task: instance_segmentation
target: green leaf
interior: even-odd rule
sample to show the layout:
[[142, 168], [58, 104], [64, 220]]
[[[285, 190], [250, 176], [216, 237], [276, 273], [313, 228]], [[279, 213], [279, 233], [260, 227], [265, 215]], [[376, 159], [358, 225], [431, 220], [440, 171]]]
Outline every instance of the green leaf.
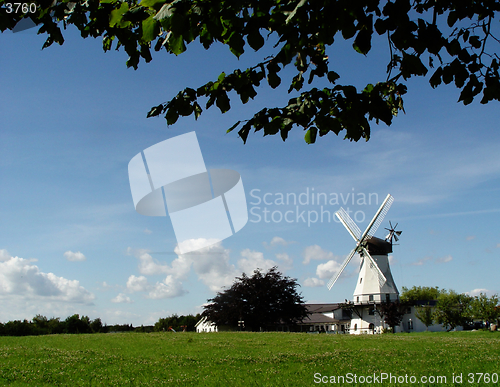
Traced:
[[274, 89], [279, 86], [281, 82], [281, 78], [275, 73], [274, 72], [270, 72], [268, 75], [267, 79], [270, 86]]
[[243, 39], [241, 34], [237, 32], [232, 32], [229, 39], [226, 42], [229, 46], [232, 53], [239, 58], [244, 52], [244, 47], [245, 43]]
[[161, 21], [164, 19], [170, 18], [175, 10], [175, 6], [174, 5], [177, 1], [172, 2], [174, 3], [168, 3], [164, 4], [158, 12], [154, 17], [156, 20]]
[[194, 102], [193, 104], [193, 108], [195, 116], [195, 119], [196, 121], [201, 114], [203, 110], [197, 102]]
[[336, 80], [340, 78], [340, 75], [333, 71], [329, 71], [327, 75], [327, 77], [330, 83], [334, 84]]
[[145, 42], [149, 42], [154, 40], [158, 35], [160, 31], [159, 25], [158, 21], [154, 19], [154, 16], [150, 16], [150, 17], [143, 21], [142, 22], [142, 41]]
[[160, 3], [164, 3], [167, 1], [165, 0], [141, 0], [140, 5], [144, 7], [147, 7], [156, 9], [159, 5]]
[[401, 71], [404, 78], [407, 79], [414, 75], [420, 76], [426, 74], [428, 70], [423, 64], [418, 56], [414, 55], [407, 54], [403, 52], [403, 57], [401, 67]]
[[186, 47], [184, 43], [183, 37], [184, 36], [180, 35], [171, 34], [168, 40], [168, 44], [170, 51], [176, 55], [178, 55], [186, 51]]
[[216, 99], [216, 106], [220, 109], [221, 113], [224, 113], [230, 110], [230, 102], [226, 92], [223, 91], [219, 93]]
[[306, 133], [304, 138], [307, 144], [311, 144], [315, 143], [317, 135], [317, 128], [315, 127], [311, 127], [313, 128], [309, 128]]
[[241, 121], [237, 121], [236, 123], [229, 128], [226, 132], [227, 133], [231, 132], [232, 131], [239, 125]]
[[250, 31], [250, 32], [247, 37], [248, 44], [249, 44], [251, 48], [257, 51], [263, 46], [265, 42], [258, 29], [257, 29]]
[[179, 116], [177, 112], [173, 108], [169, 108], [165, 116], [165, 117], [167, 121], [167, 125], [173, 125], [178, 120]]
[[434, 73], [429, 80], [431, 87], [436, 88], [440, 83], [441, 85], [441, 78], [443, 71], [443, 70], [440, 66]]
[[133, 8], [132, 8], [123, 15], [123, 20], [125, 21], [129, 21], [133, 23], [137, 23], [146, 19], [149, 17], [149, 14], [144, 7], [135, 7]]
[[116, 9], [111, 12], [109, 25], [112, 27], [118, 27], [123, 28], [129, 26], [131, 23], [128, 21], [124, 21], [122, 20], [123, 14], [129, 10], [129, 8], [128, 3], [124, 2], [123, 2], [120, 7], [121, 8]]
[[154, 107], [148, 112], [147, 117], [148, 118], [160, 115], [163, 111], [163, 104], [157, 105], [159, 106]]
[[371, 32], [366, 29], [361, 29], [363, 30], [359, 31], [354, 41], [353, 46], [353, 47], [358, 53], [365, 54], [365, 55], [370, 51], [371, 47], [371, 40], [372, 32]]

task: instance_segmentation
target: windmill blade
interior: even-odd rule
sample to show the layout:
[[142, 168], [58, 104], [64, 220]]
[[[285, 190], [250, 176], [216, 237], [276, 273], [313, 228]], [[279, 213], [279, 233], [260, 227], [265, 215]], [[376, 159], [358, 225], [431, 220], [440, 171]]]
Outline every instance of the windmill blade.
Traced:
[[394, 200], [394, 199], [389, 193], [384, 201], [361, 237], [361, 242], [367, 235], [371, 238], [374, 234], [380, 225], [391, 206]]
[[336, 275], [332, 277], [327, 286], [329, 290], [331, 289], [342, 273], [356, 252], [357, 249], [355, 247], [344, 261], [341, 267]]
[[361, 231], [357, 225], [352, 219], [346, 211], [341, 207], [335, 214], [337, 217], [348, 231], [355, 241], [358, 242], [360, 241]]
[[385, 276], [382, 272], [373, 258], [369, 253], [367, 249], [363, 247], [363, 252], [369, 259], [374, 268], [378, 275], [379, 284], [382, 286], [387, 280]]

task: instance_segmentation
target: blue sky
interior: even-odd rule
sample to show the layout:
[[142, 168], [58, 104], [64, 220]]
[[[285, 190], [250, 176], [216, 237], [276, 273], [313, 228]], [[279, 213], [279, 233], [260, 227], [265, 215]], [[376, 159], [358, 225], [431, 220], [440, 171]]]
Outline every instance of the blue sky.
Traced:
[[[325, 285], [354, 245], [344, 226], [332, 220], [307, 224], [307, 213], [334, 212], [342, 205], [357, 214], [363, 230], [388, 192], [396, 199], [377, 235], [382, 237], [390, 219], [404, 233], [390, 260], [397, 286], [435, 286], [473, 294], [499, 292], [500, 252], [499, 218], [500, 170], [498, 103], [458, 105], [458, 91], [451, 85], [432, 90], [425, 79], [410, 79], [404, 113], [389, 127], [374, 124], [371, 141], [354, 143], [332, 135], [320, 138], [315, 145], [306, 145], [301, 129], [294, 129], [285, 143], [277, 136], [250, 135], [245, 146], [235, 133], [225, 134], [226, 128], [263, 107], [284, 105], [289, 98], [285, 87], [275, 90], [262, 86], [256, 100], [242, 106], [236, 97], [229, 113], [222, 115], [217, 109], [205, 111], [197, 122], [190, 116], [167, 128], [164, 119], [145, 119], [149, 108], [170, 99], [185, 86], [196, 87], [226, 71], [244, 67], [264, 58], [267, 52], [247, 52], [238, 60], [222, 46], [206, 51], [194, 45], [178, 57], [156, 52], [152, 63], [142, 63], [137, 71], [126, 68], [124, 51], [103, 53], [100, 40], [82, 40], [74, 30], [65, 31], [66, 44], [41, 50], [44, 39], [34, 29], [19, 33], [3, 33], [0, 37], [1, 132], [0, 137], [0, 276], [1, 322], [40, 315], [65, 317], [74, 313], [102, 318], [107, 323], [151, 324], [172, 313], [201, 313], [203, 304], [241, 273], [277, 265], [287, 275], [298, 279], [306, 302], [335, 302], [352, 298], [358, 266], [354, 261], [330, 292]], [[135, 212], [128, 179], [128, 162], [140, 151], [163, 140], [195, 130], [207, 168], [229, 168], [240, 172], [247, 197], [249, 221], [241, 231], [209, 249], [209, 254], [175, 256], [176, 239], [169, 218], [146, 217]], [[354, 52], [347, 43], [341, 42], [329, 54], [333, 69], [341, 75], [340, 81], [360, 86], [385, 78], [387, 48], [377, 44], [367, 58]], [[287, 211], [305, 211], [306, 221], [296, 218], [291, 222], [264, 221], [264, 209], [277, 219]], [[280, 194], [308, 194], [309, 205], [276, 204]], [[312, 203], [312, 192], [325, 193], [333, 201], [322, 207]], [[371, 194], [372, 203], [357, 203], [358, 197]]]

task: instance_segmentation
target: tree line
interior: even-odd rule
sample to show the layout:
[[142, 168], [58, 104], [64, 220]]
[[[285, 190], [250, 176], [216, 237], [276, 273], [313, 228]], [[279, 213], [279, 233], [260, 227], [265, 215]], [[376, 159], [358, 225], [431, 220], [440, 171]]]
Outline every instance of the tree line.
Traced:
[[180, 315], [175, 314], [169, 317], [159, 319], [154, 325], [144, 326], [143, 325], [135, 327], [131, 324], [121, 324], [111, 325], [103, 324], [101, 318], [96, 318], [92, 320], [87, 316], [81, 316], [77, 313], [62, 320], [58, 317], [49, 318], [39, 314], [29, 321], [27, 319], [10, 321], [4, 324], [0, 322], [0, 336], [23, 336], [36, 335], [59, 334], [82, 334], [101, 333], [124, 332], [155, 332], [170, 331], [174, 332], [185, 331], [194, 331], [196, 322], [200, 320], [200, 315]]
[[493, 295], [489, 297], [483, 293], [476, 296], [471, 296], [464, 293], [458, 293], [453, 290], [440, 289], [437, 287], [419, 287], [415, 286], [410, 289], [403, 287], [403, 292], [400, 298], [402, 305], [408, 305], [416, 307], [416, 316], [427, 328], [435, 324], [442, 324], [448, 331], [460, 326], [466, 328], [475, 327], [474, 322], [490, 324], [498, 323], [500, 316], [500, 308], [498, 295]]

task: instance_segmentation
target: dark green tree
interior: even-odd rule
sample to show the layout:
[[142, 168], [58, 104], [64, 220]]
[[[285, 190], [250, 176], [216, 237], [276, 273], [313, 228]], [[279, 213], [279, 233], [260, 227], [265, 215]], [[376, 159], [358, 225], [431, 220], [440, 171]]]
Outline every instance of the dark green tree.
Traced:
[[59, 334], [64, 332], [65, 326], [64, 322], [61, 322], [59, 317], [53, 317], [48, 320], [48, 328], [49, 334]]
[[97, 318], [91, 321], [89, 325], [92, 333], [98, 333], [103, 332], [103, 326], [102, 322], [100, 318]]
[[437, 301], [440, 291], [438, 287], [413, 286], [411, 289], [404, 287], [402, 289], [402, 293], [400, 297], [401, 302], [402, 302], [415, 307], [416, 311], [415, 315], [426, 327], [426, 331], [434, 322], [434, 307]]
[[[482, 103], [500, 99], [500, 90], [498, 37], [494, 35], [500, 9], [500, 2], [493, 0], [470, 1], [454, 0], [394, 0], [390, 1], [370, 0], [245, 0], [239, 1], [211, 0], [38, 0], [35, 12], [30, 8], [16, 10], [2, 1], [0, 12], [0, 30], [14, 29], [23, 18], [29, 18], [47, 38], [44, 48], [54, 43], [64, 44], [61, 28], [74, 24], [83, 37], [102, 37], [104, 51], [123, 48], [129, 56], [127, 66], [137, 68], [141, 58], [147, 62], [152, 60], [151, 50], [163, 50], [178, 55], [186, 51], [188, 43], [198, 42], [207, 50], [215, 43], [225, 44], [238, 58], [249, 48], [257, 52], [264, 47], [273, 53], [252, 66], [220, 75], [195, 89], [187, 88], [168, 101], [152, 108], [147, 116], [164, 116], [169, 124], [174, 124], [180, 116], [199, 116], [204, 110], [216, 105], [223, 114], [231, 108], [230, 99], [237, 95], [243, 104], [257, 96], [257, 88], [264, 82], [274, 89], [283, 84], [293, 96], [285, 106], [263, 108], [246, 121], [239, 121], [227, 131], [237, 130], [244, 142], [252, 129], [268, 135], [280, 134], [284, 141], [293, 127], [306, 129], [305, 140], [309, 143], [331, 132], [338, 134], [345, 130], [345, 138], [356, 141], [370, 138], [370, 121], [383, 122], [388, 125], [403, 107], [403, 96], [407, 91], [406, 83], [410, 78], [427, 76], [431, 87], [453, 83], [460, 91], [459, 101], [469, 105], [478, 94]], [[353, 49], [361, 55], [370, 55], [372, 41], [378, 38], [387, 43], [387, 72], [360, 89], [339, 81], [341, 75], [332, 68], [328, 54], [330, 47], [342, 39], [351, 41]], [[321, 87], [305, 86], [314, 82]]]
[[32, 327], [34, 334], [39, 335], [48, 334], [49, 332], [49, 326], [47, 317], [39, 314], [32, 318], [32, 323], [34, 326]]
[[67, 317], [64, 322], [65, 328], [65, 333], [77, 334], [78, 333], [90, 333], [91, 329], [89, 323], [90, 321], [87, 315], [80, 318], [79, 314], [74, 314], [74, 315]]
[[472, 297], [465, 294], [459, 294], [452, 290], [446, 291], [447, 290], [442, 290], [439, 295], [434, 314], [434, 318], [437, 323], [443, 325], [448, 330], [452, 330], [458, 326], [467, 326], [472, 320], [472, 311], [471, 309]]
[[434, 308], [430, 305], [426, 305], [422, 306], [417, 306], [416, 309], [415, 316], [426, 326], [426, 330], [427, 332], [429, 326], [433, 325], [434, 321]]
[[259, 269], [255, 270], [252, 276], [248, 276], [244, 273], [238, 277], [230, 288], [218, 293], [214, 298], [208, 300], [208, 304], [204, 308], [203, 316], [220, 326], [227, 325], [236, 328], [239, 321], [244, 321], [245, 329], [257, 331], [261, 330], [269, 330], [281, 325], [293, 325], [307, 317], [308, 313], [302, 297], [297, 291], [298, 284], [297, 280], [283, 275], [278, 270], [276, 266], [264, 273]]
[[384, 322], [391, 327], [393, 333], [395, 333], [395, 329], [401, 322], [405, 313], [405, 311], [408, 306], [409, 305], [403, 304], [398, 300], [390, 302], [384, 302], [380, 305], [379, 309], [380, 315], [384, 317]]
[[401, 302], [406, 303], [413, 305], [425, 305], [429, 304], [429, 302], [437, 300], [440, 293], [440, 291], [438, 287], [413, 286], [412, 288], [408, 288], [403, 286], [402, 291], [400, 298]]
[[474, 298], [471, 302], [471, 310], [473, 318], [492, 323], [496, 322], [496, 321], [500, 315], [499, 300], [498, 295], [494, 295], [489, 297], [485, 294], [481, 293], [480, 295], [474, 297]]

